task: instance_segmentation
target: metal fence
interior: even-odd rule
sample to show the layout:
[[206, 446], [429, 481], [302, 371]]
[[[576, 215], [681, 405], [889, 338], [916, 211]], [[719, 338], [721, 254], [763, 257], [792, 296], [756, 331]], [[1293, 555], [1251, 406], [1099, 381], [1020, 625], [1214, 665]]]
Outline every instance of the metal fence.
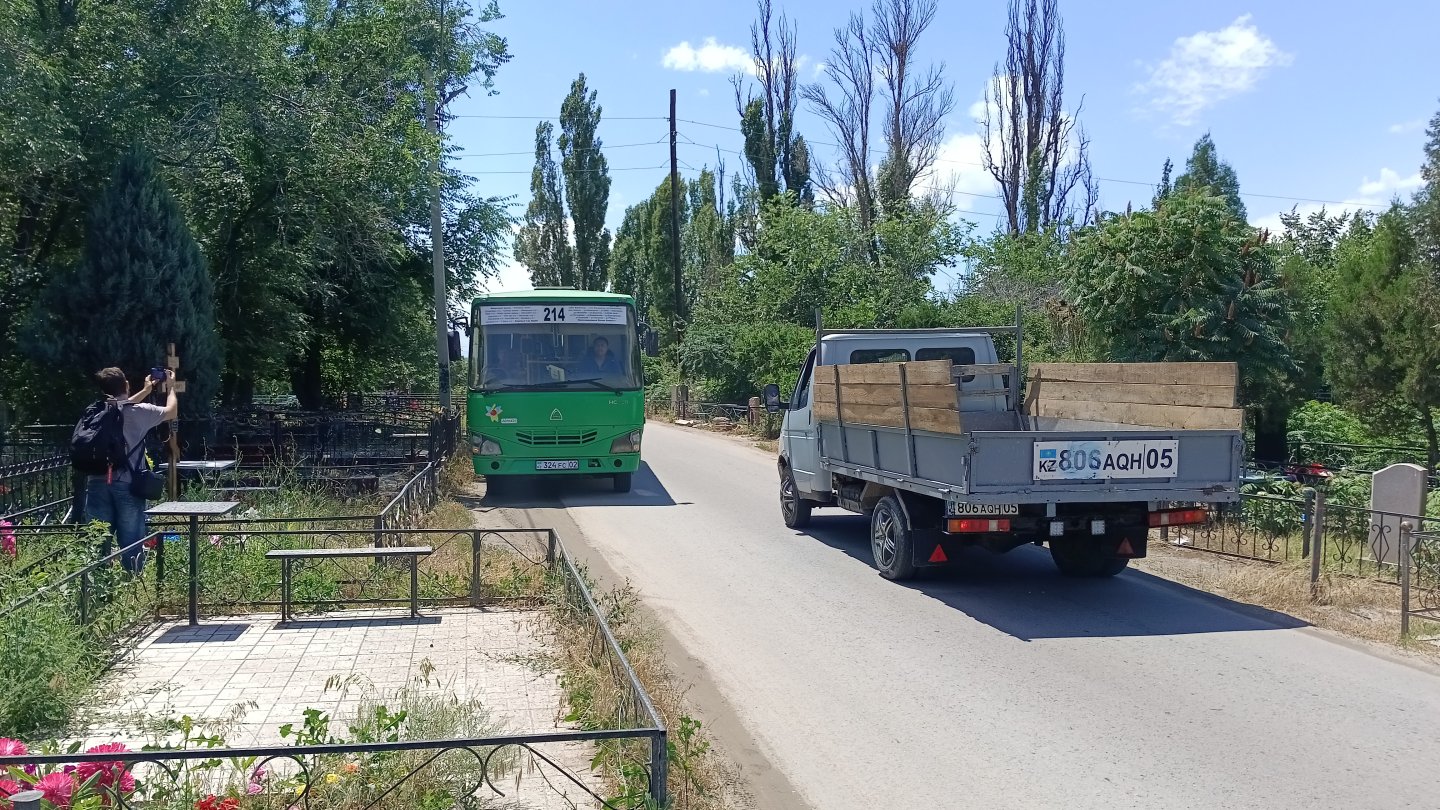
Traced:
[[1431, 628], [1440, 627], [1440, 532], [1433, 526], [1425, 530], [1415, 530], [1415, 526], [1407, 522], [1402, 524], [1400, 540], [1401, 558], [1401, 636], [1409, 636], [1412, 630], [1412, 620], [1417, 619], [1430, 624]]
[[[580, 573], [554, 531], [547, 529], [408, 530], [394, 533], [400, 541], [431, 543], [439, 556], [449, 547], [463, 553], [451, 556], [470, 576], [431, 580], [436, 589], [427, 599], [428, 605], [457, 604], [477, 607], [519, 597], [549, 608], [573, 630], [589, 636], [588, 663], [596, 672], [607, 673], [619, 698], [608, 716], [587, 718], [583, 729], [500, 735], [473, 739], [397, 741], [377, 743], [262, 747], [0, 757], [0, 768], [59, 770], [103, 763], [135, 770], [135, 790], [120, 790], [121, 778], [102, 786], [117, 788], [100, 802], [106, 806], [137, 807], [177, 789], [217, 793], [214, 773], [204, 775], [198, 788], [186, 763], [230, 763], [245, 770], [237, 775], [241, 791], [259, 801], [286, 796], [276, 807], [307, 806], [311, 792], [331, 782], [337, 765], [381, 757], [408, 757], [409, 765], [368, 786], [369, 793], [355, 806], [412, 807], [409, 799], [386, 805], [382, 800], [403, 793], [406, 784], [448, 758], [452, 766], [443, 769], [452, 793], [446, 804], [467, 805], [483, 791], [503, 797], [502, 780], [516, 774], [518, 754], [523, 753], [559, 772], [570, 786], [583, 792], [596, 808], [664, 807], [667, 782], [667, 731]], [[124, 595], [133, 600], [154, 588], [156, 611], [166, 614], [165, 575], [157, 559], [154, 578], [99, 580], [112, 570], [117, 551], [0, 610], [0, 622], [24, 621], [24, 612], [46, 603], [58, 603], [79, 626], [94, 626], [97, 603], [112, 604]], [[544, 746], [579, 742], [592, 744], [626, 773], [620, 796], [602, 796], [580, 775], [567, 770], [545, 752]], [[512, 571], [521, 570], [533, 577], [518, 596], [505, 577], [479, 575], [489, 549], [502, 549]], [[249, 543], [258, 538], [247, 532], [216, 532], [221, 541], [203, 549], [203, 556], [223, 562], [234, 541]], [[309, 541], [337, 539], [356, 534], [371, 539], [363, 530], [324, 532], [308, 531]], [[273, 530], [260, 539], [285, 543], [301, 533]], [[254, 777], [257, 767], [285, 777], [272, 785]], [[113, 630], [101, 640], [119, 637]], [[123, 627], [133, 631], [134, 618]], [[322, 599], [313, 606], [331, 606]]]
[[52, 454], [48, 456], [0, 465], [0, 518], [13, 523], [27, 522], [50, 523], [61, 520], [69, 510], [73, 496], [73, 476], [68, 456]]

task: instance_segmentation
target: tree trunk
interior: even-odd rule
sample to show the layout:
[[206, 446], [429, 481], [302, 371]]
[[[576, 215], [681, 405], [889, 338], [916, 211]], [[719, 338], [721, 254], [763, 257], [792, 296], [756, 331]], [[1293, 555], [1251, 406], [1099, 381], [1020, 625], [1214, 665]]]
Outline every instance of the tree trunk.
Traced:
[[317, 333], [309, 339], [303, 357], [291, 359], [290, 368], [292, 390], [299, 402], [301, 408], [307, 410], [321, 410], [323, 406], [323, 394], [321, 337]]
[[1256, 462], [1267, 464], [1284, 464], [1288, 459], [1288, 419], [1291, 408], [1287, 405], [1266, 405], [1255, 408], [1254, 415], [1255, 438], [1252, 456]]

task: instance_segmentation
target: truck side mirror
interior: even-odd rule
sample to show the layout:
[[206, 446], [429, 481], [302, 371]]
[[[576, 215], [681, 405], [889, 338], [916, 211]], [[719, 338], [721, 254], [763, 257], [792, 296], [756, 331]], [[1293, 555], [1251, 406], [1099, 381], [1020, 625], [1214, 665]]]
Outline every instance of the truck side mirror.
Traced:
[[464, 359], [461, 336], [457, 330], [451, 330], [448, 334], [448, 341], [449, 357], [452, 362], [458, 362]]
[[767, 412], [772, 413], [778, 413], [784, 410], [788, 410], [788, 403], [783, 402], [781, 398], [779, 386], [775, 384], [768, 384], [763, 388], [762, 396]]

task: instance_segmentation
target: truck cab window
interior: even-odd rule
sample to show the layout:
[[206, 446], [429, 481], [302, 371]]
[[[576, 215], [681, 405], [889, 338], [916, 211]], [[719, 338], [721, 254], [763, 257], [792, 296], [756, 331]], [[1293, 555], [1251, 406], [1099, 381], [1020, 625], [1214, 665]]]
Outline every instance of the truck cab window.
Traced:
[[815, 356], [813, 349], [804, 365], [793, 396], [792, 409], [799, 409], [804, 407], [808, 402], [811, 380], [813, 376]]
[[[969, 347], [950, 347], [946, 348], [923, 348], [916, 351], [916, 361], [950, 360], [953, 365], [970, 365], [975, 363], [976, 357], [974, 350]], [[970, 382], [974, 381], [974, 375], [966, 375], [962, 378], [962, 382]]]
[[850, 357], [850, 364], [893, 363], [910, 361], [910, 356], [908, 350], [902, 349], [866, 349], [852, 351]]

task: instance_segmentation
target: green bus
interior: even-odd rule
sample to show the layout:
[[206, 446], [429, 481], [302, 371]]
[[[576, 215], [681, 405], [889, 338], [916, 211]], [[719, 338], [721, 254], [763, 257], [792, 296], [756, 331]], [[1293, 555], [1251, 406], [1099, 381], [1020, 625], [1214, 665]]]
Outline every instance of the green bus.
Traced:
[[469, 326], [471, 336], [467, 416], [475, 472], [490, 479], [540, 475], [580, 475], [612, 478], [616, 492], [629, 492], [639, 463], [645, 417], [642, 354], [654, 354], [654, 334], [638, 320], [633, 299], [625, 295], [569, 289], [541, 288], [534, 290], [488, 294], [475, 299]]

